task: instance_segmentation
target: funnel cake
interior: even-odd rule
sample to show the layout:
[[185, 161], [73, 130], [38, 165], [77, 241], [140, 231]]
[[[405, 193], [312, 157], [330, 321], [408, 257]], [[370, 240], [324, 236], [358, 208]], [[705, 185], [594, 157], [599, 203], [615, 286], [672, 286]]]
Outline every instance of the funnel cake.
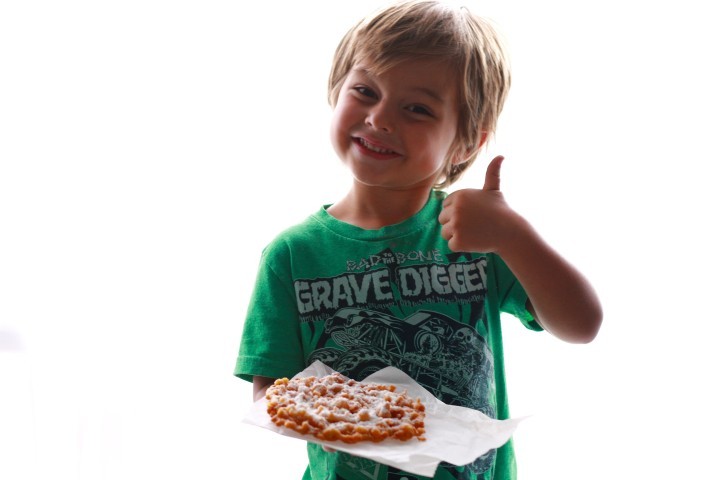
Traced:
[[309, 434], [323, 441], [340, 441], [351, 444], [364, 441], [379, 442], [388, 439], [407, 441], [413, 438], [424, 440], [425, 424], [425, 407], [419, 399], [412, 399], [404, 392], [397, 392], [395, 385], [367, 384], [348, 379], [337, 373], [321, 377], [289, 378], [278, 379], [266, 391], [267, 411], [274, 425], [291, 429], [302, 434]]

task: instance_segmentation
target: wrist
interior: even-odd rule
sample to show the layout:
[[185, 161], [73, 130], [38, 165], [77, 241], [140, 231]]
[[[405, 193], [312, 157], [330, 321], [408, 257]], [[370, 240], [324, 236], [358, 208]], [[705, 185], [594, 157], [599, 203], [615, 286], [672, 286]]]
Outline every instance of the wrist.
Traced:
[[505, 260], [512, 257], [526, 253], [531, 245], [539, 240], [538, 234], [529, 222], [525, 218], [515, 212], [513, 216], [508, 223], [503, 241], [496, 248], [495, 253], [499, 255]]

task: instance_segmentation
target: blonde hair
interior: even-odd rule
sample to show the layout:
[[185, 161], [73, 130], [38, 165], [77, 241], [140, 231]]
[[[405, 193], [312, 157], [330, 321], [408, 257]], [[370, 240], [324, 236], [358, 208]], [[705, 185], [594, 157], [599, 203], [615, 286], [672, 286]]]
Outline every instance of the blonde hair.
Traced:
[[[405, 60], [414, 59], [444, 59], [457, 72], [459, 95], [458, 131], [453, 145], [446, 159], [445, 168], [436, 188], [444, 188], [456, 181], [475, 160], [484, 136], [493, 134], [510, 86], [509, 63], [498, 34], [487, 21], [473, 14], [465, 8], [453, 8], [438, 1], [412, 0], [394, 4], [359, 22], [347, 32], [336, 49], [328, 84], [328, 100], [334, 108], [344, 80], [351, 69], [361, 63], [379, 74]], [[452, 160], [458, 156], [468, 159], [463, 163], [455, 164]]]

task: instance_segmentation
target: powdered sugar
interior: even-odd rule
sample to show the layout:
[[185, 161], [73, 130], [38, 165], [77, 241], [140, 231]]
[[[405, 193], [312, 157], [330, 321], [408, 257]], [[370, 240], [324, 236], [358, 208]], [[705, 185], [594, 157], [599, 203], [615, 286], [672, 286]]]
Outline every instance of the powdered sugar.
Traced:
[[388, 438], [407, 440], [416, 437], [423, 441], [425, 409], [420, 399], [411, 399], [406, 392], [397, 392], [394, 385], [360, 383], [336, 373], [319, 377], [313, 376], [291, 379], [279, 379], [267, 391], [267, 412], [276, 425], [294, 430], [303, 434], [311, 434], [319, 439], [328, 441], [339, 440], [348, 443], [367, 441], [379, 442]]

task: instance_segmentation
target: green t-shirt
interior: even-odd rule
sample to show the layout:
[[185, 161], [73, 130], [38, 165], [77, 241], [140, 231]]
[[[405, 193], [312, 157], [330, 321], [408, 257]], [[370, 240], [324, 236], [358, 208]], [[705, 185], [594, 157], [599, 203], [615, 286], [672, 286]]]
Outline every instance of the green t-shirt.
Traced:
[[[500, 313], [505, 311], [517, 317], [531, 330], [541, 329], [526, 309], [527, 294], [501, 259], [493, 254], [452, 252], [440, 234], [439, 216], [445, 193], [433, 191], [423, 209], [405, 222], [370, 231], [336, 220], [323, 208], [302, 223], [283, 232], [265, 248], [245, 323], [234, 374], [251, 382], [252, 376], [291, 377], [317, 360], [358, 381], [388, 365], [402, 370], [445, 403], [474, 408], [498, 420], [510, 418], [505, 383]], [[362, 479], [411, 480], [419, 477], [343, 453], [327, 453], [316, 444], [308, 443], [309, 466], [303, 479], [358, 480]], [[467, 465], [459, 467], [441, 464], [434, 479], [509, 480], [516, 479], [512, 441]]]

